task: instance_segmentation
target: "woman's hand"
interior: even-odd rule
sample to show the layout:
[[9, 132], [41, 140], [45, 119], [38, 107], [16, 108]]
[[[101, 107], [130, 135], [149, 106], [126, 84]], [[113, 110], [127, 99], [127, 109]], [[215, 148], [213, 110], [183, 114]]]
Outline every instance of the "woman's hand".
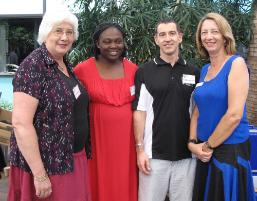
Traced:
[[211, 148], [209, 142], [207, 141], [205, 142], [204, 143], [202, 147], [202, 150], [205, 152], [212, 152], [213, 150], [212, 146]]
[[189, 143], [188, 146], [189, 150], [194, 154], [195, 154], [197, 158], [203, 162], [209, 162], [212, 156], [213, 150], [210, 150], [210, 149], [207, 151], [204, 150], [203, 147], [205, 143], [193, 144], [195, 143]]
[[52, 192], [52, 188], [51, 183], [49, 177], [45, 174], [41, 176], [34, 176], [34, 183], [36, 194], [37, 197], [41, 199], [42, 199], [46, 198], [50, 196]]

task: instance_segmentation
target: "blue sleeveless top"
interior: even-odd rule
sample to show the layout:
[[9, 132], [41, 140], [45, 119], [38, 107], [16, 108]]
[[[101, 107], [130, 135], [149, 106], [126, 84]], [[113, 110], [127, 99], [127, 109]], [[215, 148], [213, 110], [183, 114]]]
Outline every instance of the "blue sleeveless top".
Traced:
[[[207, 141], [209, 137], [213, 132], [221, 119], [226, 112], [228, 108], [228, 89], [227, 84], [232, 62], [239, 56], [233, 55], [226, 62], [222, 68], [214, 78], [208, 81], [204, 81], [210, 64], [204, 65], [201, 71], [200, 80], [195, 89], [193, 96], [199, 111], [199, 115], [197, 125], [197, 136], [199, 140], [203, 141]], [[224, 142], [224, 144], [235, 144], [243, 142], [249, 138], [248, 120], [247, 119], [246, 106], [245, 104], [243, 116], [239, 124], [228, 138]]]

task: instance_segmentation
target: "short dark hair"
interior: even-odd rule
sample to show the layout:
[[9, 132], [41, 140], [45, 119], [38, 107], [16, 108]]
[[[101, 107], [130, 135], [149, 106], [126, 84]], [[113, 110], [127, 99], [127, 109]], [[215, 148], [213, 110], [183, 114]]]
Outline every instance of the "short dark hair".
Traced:
[[[120, 25], [116, 23], [110, 22], [104, 22], [106, 23], [102, 23], [97, 26], [93, 35], [93, 39], [94, 47], [93, 52], [94, 50], [94, 56], [97, 60], [98, 58], [99, 53], [100, 55], [100, 50], [97, 46], [97, 43], [100, 37], [101, 33], [105, 31], [107, 29], [112, 27], [115, 28], [121, 32], [124, 42], [125, 40], [126, 35], [125, 33]], [[124, 49], [121, 55], [121, 57], [125, 57], [127, 53], [127, 49], [125, 43], [124, 44]]]
[[183, 33], [183, 32], [179, 25], [175, 20], [171, 19], [162, 19], [159, 21], [158, 22], [155, 27], [155, 36], [157, 34], [157, 30], [159, 25], [162, 24], [174, 23], [176, 26], [177, 30], [179, 33]]

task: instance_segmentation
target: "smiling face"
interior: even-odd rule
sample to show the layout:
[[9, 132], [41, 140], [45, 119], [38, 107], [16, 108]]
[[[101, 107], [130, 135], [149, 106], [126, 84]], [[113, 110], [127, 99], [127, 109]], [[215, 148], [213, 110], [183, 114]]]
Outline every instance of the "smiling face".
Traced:
[[215, 21], [210, 19], [205, 19], [207, 20], [203, 21], [200, 34], [201, 40], [201, 42], [204, 48], [205, 48], [209, 55], [214, 55], [222, 51], [226, 52], [225, 48], [225, 44], [226, 42], [217, 25]]
[[122, 54], [124, 50], [124, 40], [122, 34], [118, 29], [114, 27], [109, 27], [111, 28], [108, 28], [102, 32], [97, 42], [97, 48], [99, 48], [100, 52], [100, 57], [101, 57], [109, 61], [115, 61], [120, 60]]
[[179, 45], [182, 41], [182, 33], [179, 33], [177, 29], [177, 27], [175, 23], [162, 23], [158, 25], [156, 34], [155, 35], [155, 42], [160, 48], [160, 56], [170, 56], [175, 55], [176, 57], [179, 53]]
[[62, 22], [62, 23], [55, 25], [51, 31], [48, 35], [45, 41], [45, 44], [47, 49], [53, 57], [55, 59], [59, 59], [61, 58], [70, 50], [73, 43], [75, 39], [74, 36], [73, 26], [69, 23], [67, 22]]

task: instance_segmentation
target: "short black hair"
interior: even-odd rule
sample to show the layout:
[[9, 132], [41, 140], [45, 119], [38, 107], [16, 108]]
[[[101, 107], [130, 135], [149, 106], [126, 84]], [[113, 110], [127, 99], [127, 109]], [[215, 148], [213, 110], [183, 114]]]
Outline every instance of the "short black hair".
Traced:
[[[121, 32], [122, 36], [125, 43], [125, 38], [126, 36], [126, 35], [122, 28], [119, 24], [111, 22], [104, 22], [106, 23], [102, 23], [97, 26], [93, 35], [93, 39], [94, 47], [93, 52], [94, 50], [94, 56], [97, 60], [100, 53], [100, 49], [97, 47], [97, 43], [100, 37], [101, 33], [105, 31], [107, 29], [112, 27], [115, 28]], [[127, 49], [125, 44], [124, 42], [124, 48], [124, 49], [121, 55], [121, 57], [125, 57], [127, 53]]]
[[176, 26], [177, 30], [179, 33], [183, 33], [183, 32], [179, 25], [175, 20], [171, 19], [160, 19], [162, 20], [158, 21], [155, 27], [155, 36], [157, 34], [157, 30], [159, 25], [162, 24], [174, 23]]

